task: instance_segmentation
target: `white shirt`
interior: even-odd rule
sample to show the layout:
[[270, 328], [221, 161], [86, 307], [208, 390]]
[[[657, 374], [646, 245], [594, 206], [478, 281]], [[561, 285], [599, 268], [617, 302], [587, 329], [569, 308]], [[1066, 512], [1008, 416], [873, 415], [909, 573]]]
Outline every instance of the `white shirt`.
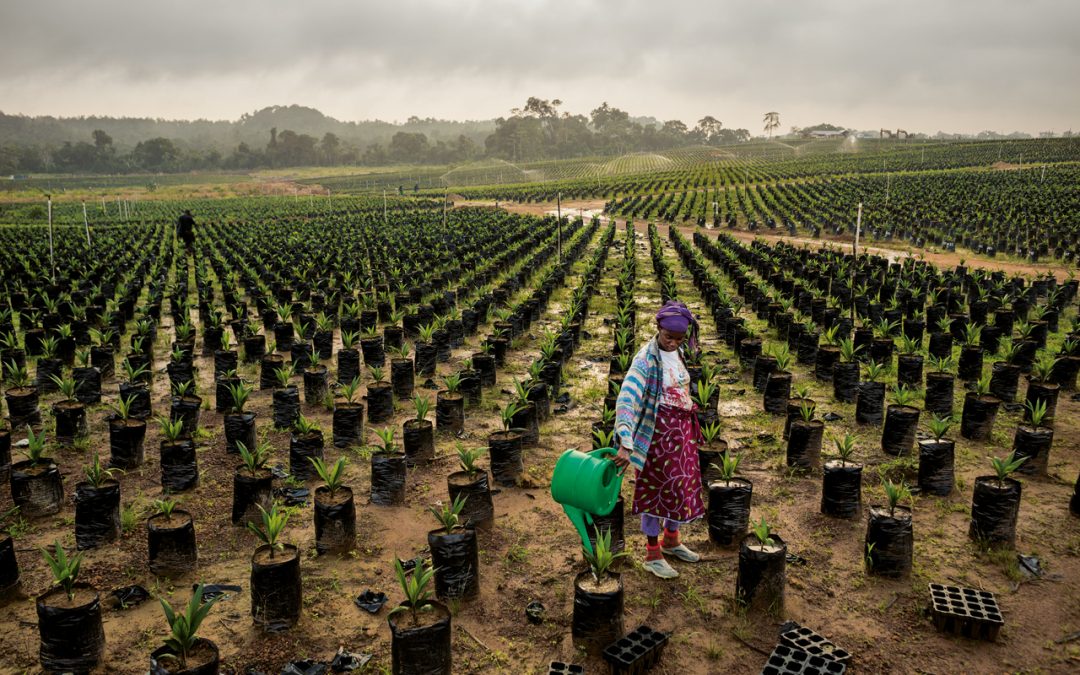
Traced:
[[665, 351], [661, 348], [662, 368], [663, 373], [661, 397], [660, 404], [683, 409], [691, 409], [694, 405], [690, 395], [690, 375], [678, 351]]

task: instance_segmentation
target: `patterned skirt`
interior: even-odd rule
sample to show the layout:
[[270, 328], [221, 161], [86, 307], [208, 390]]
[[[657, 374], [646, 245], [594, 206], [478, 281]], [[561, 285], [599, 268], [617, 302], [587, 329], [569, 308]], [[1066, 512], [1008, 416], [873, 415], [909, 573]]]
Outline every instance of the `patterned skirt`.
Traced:
[[702, 517], [705, 511], [702, 497], [700, 467], [698, 452], [700, 432], [696, 411], [660, 405], [653, 436], [644, 466], [637, 474], [631, 514], [647, 514], [675, 522], [686, 523]]

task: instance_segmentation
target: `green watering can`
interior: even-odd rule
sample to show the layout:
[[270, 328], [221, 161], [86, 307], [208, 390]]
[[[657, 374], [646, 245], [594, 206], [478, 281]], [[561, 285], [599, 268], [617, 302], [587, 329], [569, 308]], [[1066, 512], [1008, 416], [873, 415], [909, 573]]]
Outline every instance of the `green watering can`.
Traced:
[[593, 522], [593, 516], [604, 516], [610, 514], [619, 498], [622, 481], [622, 475], [618, 468], [608, 457], [614, 457], [618, 452], [613, 448], [601, 448], [590, 452], [568, 449], [559, 458], [554, 468], [551, 485], [552, 498], [561, 505], [578, 532], [587, 553], [593, 554], [593, 548], [589, 538], [586, 523], [591, 526]]

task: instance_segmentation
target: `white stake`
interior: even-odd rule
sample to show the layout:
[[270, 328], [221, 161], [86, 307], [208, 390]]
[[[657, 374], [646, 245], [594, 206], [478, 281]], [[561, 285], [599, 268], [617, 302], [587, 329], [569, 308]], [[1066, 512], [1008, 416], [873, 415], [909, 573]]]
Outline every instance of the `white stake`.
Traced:
[[84, 225], [86, 234], [88, 249], [91, 244], [90, 233], [88, 223], [88, 219], [86, 205], [85, 201], [83, 201], [82, 204], [84, 219]]
[[48, 201], [48, 228], [49, 244], [50, 262], [52, 270], [52, 277], [54, 284], [56, 280], [56, 269], [54, 255], [53, 233], [52, 222], [52, 204], [51, 195], [47, 195]]
[[562, 258], [561, 219], [561, 192], [557, 192], [557, 211], [558, 223], [557, 232], [558, 254], [558, 261], [561, 265]]
[[105, 198], [106, 197], [102, 196], [101, 201], [101, 203], [103, 215], [107, 215], [107, 212]]
[[855, 236], [853, 244], [853, 260], [850, 289], [852, 293], [851, 303], [852, 321], [854, 325], [855, 319], [854, 282], [857, 258], [857, 252], [861, 229], [861, 220], [863, 203], [859, 202], [858, 206], [857, 223]]

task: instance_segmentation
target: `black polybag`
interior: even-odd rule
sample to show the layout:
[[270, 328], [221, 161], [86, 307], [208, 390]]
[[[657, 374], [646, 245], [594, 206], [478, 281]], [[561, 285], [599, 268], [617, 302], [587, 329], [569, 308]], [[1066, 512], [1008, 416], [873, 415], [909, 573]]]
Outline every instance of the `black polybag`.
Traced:
[[335, 447], [342, 448], [362, 445], [363, 435], [363, 422], [364, 408], [362, 404], [354, 403], [340, 403], [335, 406], [332, 417], [332, 436]]
[[861, 500], [862, 466], [854, 464], [848, 464], [843, 466], [838, 462], [827, 462], [824, 468], [822, 492], [821, 510], [823, 514], [841, 518], [857, 518], [861, 512]]
[[464, 472], [456, 472], [448, 475], [448, 488], [449, 498], [452, 503], [460, 497], [465, 500], [459, 516], [466, 527], [479, 528], [487, 528], [492, 524], [494, 517], [494, 512], [487, 471], [477, 471], [472, 474]]
[[[96, 592], [92, 601], [79, 606], [70, 608], [48, 606], [42, 602], [50, 593], [37, 598], [36, 605], [40, 638], [39, 659], [42, 668], [48, 672], [87, 672], [100, 664], [105, 644], [105, 636], [102, 623], [100, 599]], [[58, 597], [64, 591], [52, 591], [52, 597]], [[82, 584], [76, 584], [76, 589], [87, 589]]]
[[255, 425], [256, 413], [252, 412], [237, 414], [228, 414], [224, 416], [224, 425], [226, 445], [226, 452], [230, 454], [238, 454], [239, 450], [237, 444], [242, 442], [249, 451], [253, 451], [257, 443]]
[[918, 442], [919, 453], [918, 486], [922, 494], [928, 494], [938, 496], [946, 496], [951, 493], [954, 483], [954, 450], [955, 444], [952, 440], [944, 439], [939, 441], [932, 439], [926, 439]]
[[120, 483], [114, 481], [97, 488], [88, 483], [77, 483], [75, 493], [75, 530], [76, 546], [78, 550], [94, 548], [117, 538], [120, 533]]
[[369, 589], [364, 591], [354, 599], [354, 604], [358, 607], [372, 614], [377, 614], [389, 599], [384, 592], [376, 592]]
[[871, 507], [869, 517], [864, 547], [864, 552], [871, 572], [876, 575], [894, 578], [903, 577], [910, 573], [912, 563], [913, 537], [912, 520], [910, 510], [897, 506], [892, 517], [885, 508]]
[[324, 440], [321, 430], [315, 430], [303, 436], [292, 434], [290, 438], [289, 459], [290, 475], [297, 480], [304, 481], [317, 477], [317, 473], [310, 459], [314, 458], [323, 459]]
[[741, 478], [733, 478], [730, 482], [717, 481], [710, 484], [708, 493], [707, 522], [710, 539], [719, 546], [728, 546], [736, 542], [747, 532], [752, 494], [752, 482]]
[[299, 418], [300, 404], [298, 389], [294, 386], [281, 389], [274, 389], [272, 397], [274, 427], [280, 429], [291, 428]]
[[432, 558], [432, 565], [435, 570], [435, 593], [440, 599], [455, 598], [470, 599], [479, 595], [479, 568], [478, 549], [475, 529], [458, 529], [448, 534], [441, 530], [429, 531], [427, 539]]
[[522, 436], [517, 433], [512, 433], [496, 439], [493, 434], [488, 439], [491, 471], [494, 481], [500, 485], [511, 487], [515, 485], [518, 478], [524, 471], [522, 455]]
[[[251, 611], [255, 623], [267, 632], [279, 632], [289, 629], [298, 621], [302, 606], [302, 592], [299, 554], [295, 547], [287, 545], [283, 551], [276, 553], [273, 560], [261, 563], [252, 558], [250, 583], [252, 596]], [[261, 547], [255, 551], [257, 556], [265, 547]]]
[[998, 486], [997, 476], [982, 476], [975, 479], [969, 533], [971, 537], [993, 545], [1014, 546], [1016, 525], [1021, 499], [1022, 485], [1013, 478], [1005, 478], [1002, 488]]
[[136, 606], [147, 600], [151, 597], [150, 593], [143, 587], [139, 585], [131, 585], [112, 590], [110, 594], [116, 601], [115, 609], [125, 609]]
[[316, 549], [319, 554], [347, 551], [354, 547], [356, 535], [356, 518], [354, 501], [351, 489], [342, 487], [338, 489], [338, 493], [347, 492], [349, 497], [344, 501], [332, 504], [320, 502], [319, 495], [329, 496], [329, 489], [324, 486], [317, 489], [314, 504], [314, 520], [316, 535]]
[[764, 551], [760, 549], [756, 535], [748, 533], [741, 541], [738, 559], [738, 570], [736, 586], [736, 597], [741, 604], [754, 609], [775, 613], [781, 613], [783, 609], [786, 583], [786, 568], [787, 546], [777, 534], [770, 535], [777, 550]]
[[161, 445], [161, 484], [164, 489], [171, 492], [183, 491], [194, 487], [198, 481], [198, 472], [197, 457], [194, 442], [190, 439], [181, 438], [175, 441], [163, 441]]
[[408, 614], [409, 610], [395, 614], [390, 620], [392, 639], [391, 644], [392, 672], [396, 675], [450, 675], [452, 671], [451, 630], [451, 617], [449, 612], [441, 603], [429, 602], [433, 609], [418, 612], [427, 620], [435, 619], [433, 624], [412, 628], [403, 628], [398, 626], [396, 621]]
[[[583, 580], [592, 578], [592, 571], [585, 571], [576, 576], [572, 624], [572, 635], [575, 642], [592, 649], [601, 649], [623, 635], [624, 594], [620, 580], [618, 590], [608, 593], [597, 593], [584, 590], [579, 586]], [[620, 579], [620, 574], [611, 574], [616, 580]]]
[[403, 504], [405, 499], [406, 459], [403, 454], [378, 452], [371, 455], [371, 503], [379, 505], [393, 506]]

